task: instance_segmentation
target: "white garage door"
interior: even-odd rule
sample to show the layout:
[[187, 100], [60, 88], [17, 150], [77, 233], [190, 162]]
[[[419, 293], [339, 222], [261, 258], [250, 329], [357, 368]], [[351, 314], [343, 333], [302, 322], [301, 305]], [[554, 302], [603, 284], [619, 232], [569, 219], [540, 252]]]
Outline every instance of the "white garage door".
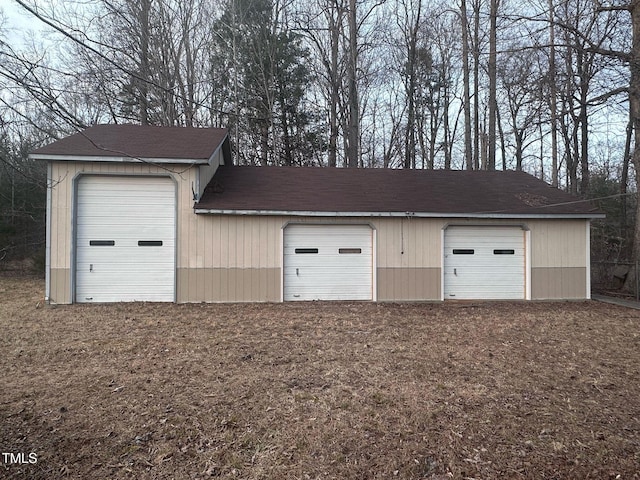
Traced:
[[373, 231], [368, 225], [288, 225], [284, 233], [284, 300], [373, 300], [372, 261], [373, 250], [372, 245]]
[[524, 299], [526, 295], [525, 286], [525, 231], [518, 227], [462, 227], [452, 226], [445, 230], [444, 249], [444, 299]]
[[77, 195], [76, 236], [76, 302], [156, 301], [175, 301], [175, 221], [176, 201], [175, 184], [169, 177], [84, 176], [79, 180]]

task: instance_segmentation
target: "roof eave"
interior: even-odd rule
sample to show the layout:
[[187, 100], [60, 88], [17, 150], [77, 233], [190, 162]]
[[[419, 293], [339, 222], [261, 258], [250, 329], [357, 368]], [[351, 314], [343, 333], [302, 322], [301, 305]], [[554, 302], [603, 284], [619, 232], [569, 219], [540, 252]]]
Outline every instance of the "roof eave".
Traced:
[[62, 155], [42, 154], [32, 153], [27, 157], [32, 160], [59, 161], [82, 162], [100, 162], [123, 163], [141, 163], [164, 164], [207, 164], [209, 159], [167, 158], [137, 157], [117, 156], [102, 156], [80, 155]]
[[193, 211], [197, 214], [228, 215], [285, 216], [324, 217], [404, 217], [427, 218], [470, 218], [493, 219], [521, 219], [525, 218], [536, 219], [592, 219], [605, 218], [605, 214], [599, 213], [553, 213], [543, 214], [521, 213], [451, 213], [429, 212], [368, 212], [346, 211], [306, 211], [272, 210], [234, 209], [212, 209], [195, 206]]

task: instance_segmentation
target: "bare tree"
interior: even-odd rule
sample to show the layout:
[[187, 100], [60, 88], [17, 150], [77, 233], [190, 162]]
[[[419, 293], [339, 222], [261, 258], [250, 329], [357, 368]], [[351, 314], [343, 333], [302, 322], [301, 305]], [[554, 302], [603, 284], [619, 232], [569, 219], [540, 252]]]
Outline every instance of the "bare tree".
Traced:
[[343, 91], [343, 80], [346, 76], [345, 68], [346, 64], [345, 51], [342, 40], [346, 21], [347, 6], [344, 0], [317, 0], [308, 4], [298, 14], [296, 27], [303, 32], [314, 54], [316, 61], [310, 65], [323, 96], [323, 100], [326, 105], [328, 129], [328, 139], [327, 162], [329, 166], [334, 167], [338, 165], [340, 157], [338, 148], [341, 132], [340, 114], [344, 104]]
[[473, 96], [474, 100], [473, 105], [473, 163], [476, 170], [480, 168], [480, 156], [481, 152], [480, 147], [481, 134], [480, 121], [480, 57], [481, 51], [480, 24], [481, 0], [472, 0], [473, 18], [473, 34], [471, 39], [473, 64], [473, 77], [474, 91]]
[[460, 10], [461, 14], [462, 48], [463, 72], [463, 84], [464, 92], [463, 97], [464, 119], [464, 141], [465, 163], [467, 171], [474, 168], [474, 159], [472, 147], [472, 133], [471, 104], [470, 69], [469, 60], [470, 54], [469, 50], [470, 46], [469, 37], [469, 25], [467, 11], [467, 5], [466, 0], [461, 0]]
[[488, 155], [487, 170], [495, 170], [496, 164], [496, 130], [497, 108], [496, 96], [497, 84], [496, 66], [497, 58], [497, 21], [499, 4], [499, 0], [491, 0], [490, 7], [489, 55], [488, 66], [489, 92], [488, 147]]
[[551, 147], [552, 169], [551, 183], [553, 187], [558, 187], [559, 183], [557, 132], [557, 88], [556, 69], [555, 18], [555, 13], [554, 0], [548, 0], [549, 12], [549, 66], [548, 73], [549, 97], [550, 123]]
[[403, 0], [397, 10], [399, 27], [404, 34], [404, 46], [405, 50], [403, 70], [404, 83], [407, 106], [406, 111], [406, 129], [404, 149], [404, 168], [416, 168], [416, 100], [418, 85], [418, 43], [420, 36], [424, 35], [420, 30], [422, 22], [422, 0]]
[[348, 94], [348, 122], [346, 142], [346, 149], [347, 165], [352, 168], [358, 167], [360, 159], [360, 109], [358, 85], [358, 66], [359, 56], [358, 33], [359, 28], [357, 16], [357, 4], [356, 0], [349, 0], [347, 17], [349, 37], [348, 48], [349, 54], [347, 58]]
[[591, 2], [580, 0], [563, 2], [561, 10], [555, 10], [556, 24], [562, 26], [562, 37], [564, 48], [559, 53], [563, 60], [564, 71], [555, 78], [562, 79], [563, 88], [559, 92], [561, 107], [560, 129], [563, 139], [568, 182], [572, 193], [586, 194], [589, 190], [590, 162], [589, 158], [590, 118], [589, 111], [608, 98], [608, 94], [601, 95], [611, 86], [600, 87], [598, 77], [610, 74], [609, 59], [599, 54], [604, 45], [608, 45], [613, 37], [616, 21], [612, 15], [598, 15]]
[[535, 143], [541, 143], [541, 138], [537, 136], [531, 139], [532, 135], [537, 133], [540, 122], [540, 114], [545, 101], [541, 94], [543, 81], [542, 74], [539, 69], [539, 62], [535, 62], [536, 55], [540, 55], [541, 51], [525, 51], [513, 45], [510, 49], [510, 53], [502, 55], [497, 72], [501, 90], [504, 94], [504, 103], [508, 110], [508, 124], [512, 136], [516, 170], [523, 171], [523, 162], [526, 150], [530, 146]]

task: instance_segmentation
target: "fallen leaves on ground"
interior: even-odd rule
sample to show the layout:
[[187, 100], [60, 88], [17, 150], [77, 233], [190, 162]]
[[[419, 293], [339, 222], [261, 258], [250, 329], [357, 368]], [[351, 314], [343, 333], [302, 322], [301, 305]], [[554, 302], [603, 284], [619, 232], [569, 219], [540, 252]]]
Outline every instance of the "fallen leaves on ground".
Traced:
[[43, 281], [31, 278], [0, 278], [0, 370], [4, 378], [0, 392], [0, 451], [37, 453], [37, 464], [0, 463], [2, 478], [271, 479], [491, 479], [640, 478], [640, 311], [594, 302], [337, 303], [235, 304], [131, 304], [42, 306]]

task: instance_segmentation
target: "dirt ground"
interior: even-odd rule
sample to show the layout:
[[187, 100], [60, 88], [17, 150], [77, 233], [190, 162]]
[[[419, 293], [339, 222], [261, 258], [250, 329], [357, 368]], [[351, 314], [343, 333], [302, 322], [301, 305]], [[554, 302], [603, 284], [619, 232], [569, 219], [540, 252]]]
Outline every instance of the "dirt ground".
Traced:
[[640, 311], [595, 302], [396, 304], [346, 303], [234, 304], [133, 304], [46, 306], [41, 303], [44, 287], [42, 279], [0, 278], [0, 477], [12, 479], [94, 478], [177, 479], [511, 479], [640, 479]]

